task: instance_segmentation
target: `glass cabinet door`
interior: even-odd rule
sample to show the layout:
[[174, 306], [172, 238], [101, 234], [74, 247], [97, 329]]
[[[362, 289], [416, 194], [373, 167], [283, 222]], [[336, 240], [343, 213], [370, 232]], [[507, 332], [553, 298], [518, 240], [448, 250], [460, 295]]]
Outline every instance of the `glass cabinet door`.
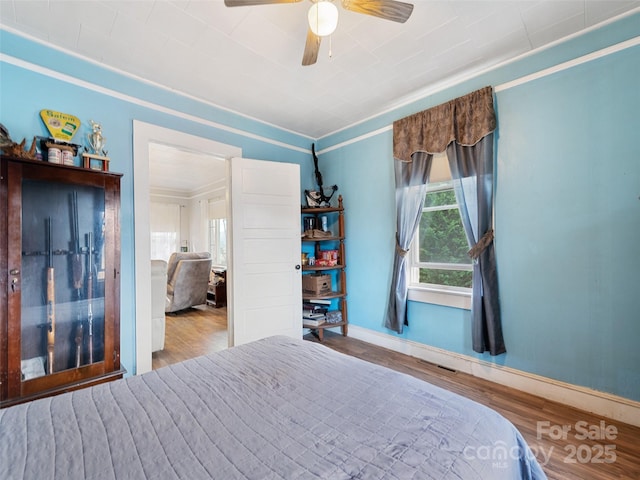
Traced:
[[99, 187], [34, 179], [22, 179], [22, 187], [21, 328], [21, 374], [24, 381], [103, 361], [105, 357], [105, 296], [104, 279], [105, 261], [104, 250], [105, 190]]

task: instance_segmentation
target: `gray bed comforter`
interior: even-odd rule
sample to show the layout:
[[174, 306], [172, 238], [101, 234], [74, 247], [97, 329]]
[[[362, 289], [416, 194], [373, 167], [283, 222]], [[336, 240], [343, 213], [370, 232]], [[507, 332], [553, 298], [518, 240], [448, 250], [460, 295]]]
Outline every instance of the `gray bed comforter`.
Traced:
[[341, 354], [319, 344], [283, 337], [273, 337], [129, 378], [0, 410], [0, 479], [62, 479], [337, 479], [542, 479], [546, 477], [515, 427], [493, 410], [415, 378]]

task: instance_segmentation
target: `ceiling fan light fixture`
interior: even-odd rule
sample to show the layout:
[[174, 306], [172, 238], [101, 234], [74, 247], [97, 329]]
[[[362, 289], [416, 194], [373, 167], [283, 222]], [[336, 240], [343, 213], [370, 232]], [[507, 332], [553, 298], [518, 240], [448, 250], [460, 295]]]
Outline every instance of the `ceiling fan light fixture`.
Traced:
[[309, 26], [314, 34], [321, 37], [331, 35], [336, 29], [338, 21], [338, 9], [334, 4], [327, 0], [319, 0], [313, 4], [309, 10], [308, 15]]

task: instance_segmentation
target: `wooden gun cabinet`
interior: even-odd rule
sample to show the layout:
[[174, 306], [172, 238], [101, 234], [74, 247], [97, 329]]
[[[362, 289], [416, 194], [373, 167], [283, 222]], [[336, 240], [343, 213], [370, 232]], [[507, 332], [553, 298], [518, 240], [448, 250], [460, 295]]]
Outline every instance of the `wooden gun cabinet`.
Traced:
[[0, 333], [0, 408], [26, 401], [121, 378], [124, 372], [120, 363], [120, 174], [4, 156], [0, 160]]

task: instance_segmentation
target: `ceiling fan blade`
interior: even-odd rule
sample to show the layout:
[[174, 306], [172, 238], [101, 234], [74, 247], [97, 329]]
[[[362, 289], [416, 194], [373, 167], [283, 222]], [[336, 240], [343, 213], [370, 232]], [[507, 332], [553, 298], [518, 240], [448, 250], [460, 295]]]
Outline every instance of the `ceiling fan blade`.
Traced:
[[342, 0], [342, 4], [344, 9], [358, 13], [365, 14], [396, 22], [403, 23], [409, 18], [413, 10], [414, 5], [394, 0]]
[[297, 3], [303, 0], [225, 0], [224, 2], [227, 7], [248, 6], [261, 5], [274, 4]]
[[316, 63], [319, 51], [320, 46], [321, 38], [313, 33], [309, 27], [307, 34], [305, 49], [303, 54], [302, 65], [307, 66], [312, 65]]

